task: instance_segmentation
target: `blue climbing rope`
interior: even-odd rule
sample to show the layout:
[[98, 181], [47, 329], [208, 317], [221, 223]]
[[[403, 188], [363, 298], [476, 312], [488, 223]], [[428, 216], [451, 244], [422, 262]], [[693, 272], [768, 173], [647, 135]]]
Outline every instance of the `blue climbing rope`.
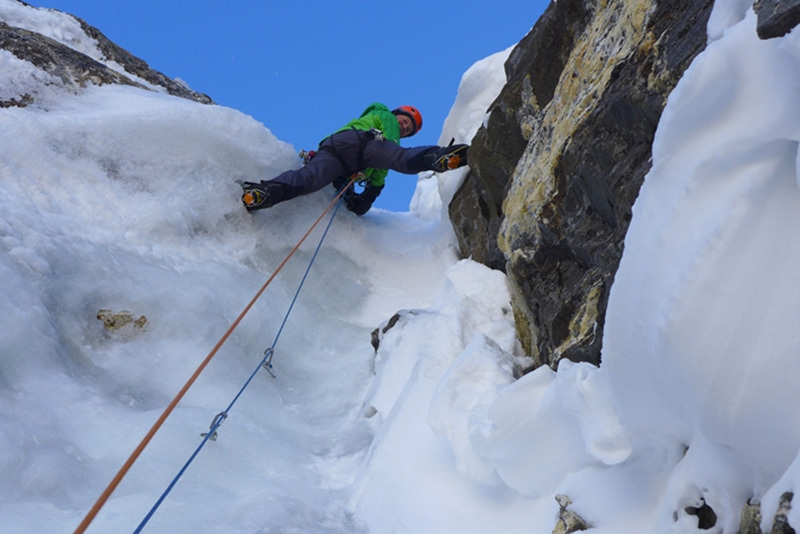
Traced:
[[227, 417], [229, 412], [258, 373], [259, 369], [264, 369], [275, 379], [272, 361], [274, 350], [311, 269], [315, 261], [342, 202], [338, 202], [315, 250], [275, 337], [271, 346], [265, 350], [264, 356], [225, 410], [219, 413], [214, 417], [207, 433], [200, 434], [203, 438], [200, 443], [135, 530], [133, 534], [140, 534], [143, 529], [183, 475], [194, 460], [209, 440], [217, 440], [217, 431]]

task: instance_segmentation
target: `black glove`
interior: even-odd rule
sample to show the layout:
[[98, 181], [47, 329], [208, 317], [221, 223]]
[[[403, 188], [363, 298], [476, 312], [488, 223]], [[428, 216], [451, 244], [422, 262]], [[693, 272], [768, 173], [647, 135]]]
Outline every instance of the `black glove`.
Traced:
[[437, 172], [443, 172], [461, 167], [468, 164], [467, 153], [470, 145], [464, 144], [449, 145], [451, 146], [437, 148], [429, 151], [424, 156], [426, 164], [430, 170]]
[[378, 186], [367, 184], [361, 193], [356, 193], [352, 187], [346, 191], [343, 198], [346, 208], [351, 211], [360, 216], [368, 212], [375, 200], [379, 195], [384, 186]]

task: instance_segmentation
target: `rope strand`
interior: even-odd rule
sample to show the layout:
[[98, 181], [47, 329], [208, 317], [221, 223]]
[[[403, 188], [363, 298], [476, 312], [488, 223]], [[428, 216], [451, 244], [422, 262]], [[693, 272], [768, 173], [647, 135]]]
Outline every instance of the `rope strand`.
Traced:
[[[169, 404], [126, 461], [76, 529], [73, 534], [83, 534], [96, 517], [99, 512], [160, 428], [200, 375], [241, 322], [285, 265], [333, 206], [338, 202], [345, 192], [354, 182], [356, 178], [352, 178], [348, 186], [340, 190], [336, 197], [330, 203], [279, 265], [273, 273], [257, 292], [213, 348], [175, 397]], [[209, 436], [214, 433], [209, 432]]]
[[215, 439], [216, 431], [227, 417], [230, 411], [263, 366], [274, 378], [271, 368], [271, 364], [267, 367], [268, 362], [272, 357], [274, 350], [295, 304], [311, 269], [331, 226], [341, 204], [340, 202], [334, 211], [310, 261], [285, 315], [271, 347], [265, 351], [265, 355], [259, 363], [225, 410], [215, 417], [208, 432], [203, 435], [203, 439], [194, 452], [189, 458], [133, 533], [139, 534], [152, 517], [196, 457], [210, 439]]

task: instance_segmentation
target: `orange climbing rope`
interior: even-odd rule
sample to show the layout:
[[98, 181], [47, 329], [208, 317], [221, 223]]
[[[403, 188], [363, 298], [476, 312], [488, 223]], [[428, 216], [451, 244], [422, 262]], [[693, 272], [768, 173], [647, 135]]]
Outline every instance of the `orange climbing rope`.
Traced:
[[277, 275], [333, 206], [337, 203], [344, 193], [357, 179], [357, 175], [354, 175], [347, 186], [341, 189], [337, 195], [325, 209], [293, 248], [287, 255], [268, 279], [257, 292], [213, 348], [186, 383], [165, 409], [161, 415], [117, 473], [80, 524], [73, 534], [83, 534], [95, 518], [125, 476], [160, 428], [200, 375]]

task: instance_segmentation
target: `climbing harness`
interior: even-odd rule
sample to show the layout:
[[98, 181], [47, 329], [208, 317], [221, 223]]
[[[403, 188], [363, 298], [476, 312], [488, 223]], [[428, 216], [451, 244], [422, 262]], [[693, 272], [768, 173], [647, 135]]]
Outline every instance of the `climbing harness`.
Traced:
[[[209, 440], [217, 440], [219, 426], [228, 418], [228, 413], [261, 368], [265, 368], [273, 378], [272, 359], [277, 342], [300, 292], [341, 204], [340, 200], [347, 188], [343, 188], [336, 196], [287, 255], [238, 316], [161, 415], [117, 473], [73, 534], [83, 534], [92, 522], [127, 473], [171, 413], [200, 375], [273, 280], [329, 211], [336, 205], [335, 209], [315, 251], [280, 327], [272, 346], [266, 350], [261, 361], [231, 402], [226, 410], [217, 414], [212, 421], [208, 432], [202, 434], [202, 441], [134, 532], [138, 534], [144, 527], [198, 454]], [[355, 177], [348, 186], [355, 182]]]
[[[322, 141], [319, 146], [318, 152], [326, 152], [330, 154], [338, 160], [342, 167], [342, 174], [347, 176], [360, 169], [364, 169], [364, 156], [367, 144], [374, 139], [380, 141], [386, 140], [383, 134], [380, 130], [374, 128], [370, 130], [359, 130], [354, 127], [336, 132]], [[356, 164], [355, 168], [351, 168], [346, 159], [340, 153], [336, 142], [339, 136], [354, 132], [358, 137], [359, 146], [356, 159]]]

